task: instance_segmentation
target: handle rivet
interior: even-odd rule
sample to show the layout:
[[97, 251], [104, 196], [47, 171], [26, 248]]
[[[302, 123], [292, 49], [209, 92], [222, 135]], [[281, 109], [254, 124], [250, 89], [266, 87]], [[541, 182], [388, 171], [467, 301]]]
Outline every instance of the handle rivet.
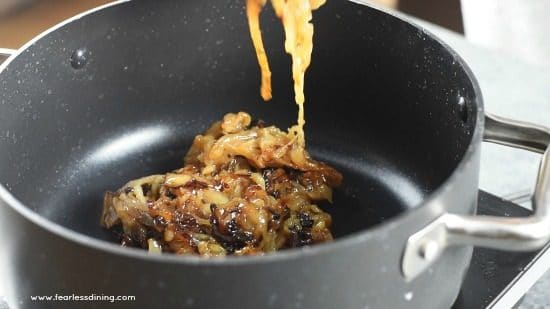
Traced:
[[458, 103], [458, 114], [460, 118], [463, 123], [467, 123], [468, 121], [468, 109], [465, 98], [462, 96], [460, 96], [459, 95], [457, 105]]
[[419, 255], [424, 259], [429, 261], [434, 260], [437, 256], [439, 252], [439, 246], [437, 242], [433, 240], [428, 240], [430, 241], [427, 241], [419, 247]]
[[86, 64], [88, 60], [88, 52], [86, 48], [79, 48], [73, 52], [70, 58], [70, 62], [72, 67], [75, 69], [79, 69], [83, 68]]

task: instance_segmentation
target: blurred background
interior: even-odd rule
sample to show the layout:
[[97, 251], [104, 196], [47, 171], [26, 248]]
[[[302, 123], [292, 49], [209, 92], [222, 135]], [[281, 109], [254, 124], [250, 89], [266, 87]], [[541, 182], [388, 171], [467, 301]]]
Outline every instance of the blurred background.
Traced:
[[[550, 37], [545, 30], [550, 29], [550, 19], [545, 16], [550, 10], [550, 0], [427, 0], [362, 0], [393, 9], [398, 10], [410, 15], [423, 19], [464, 35], [472, 43], [517, 57], [528, 63], [550, 67]], [[0, 0], [0, 48], [9, 48], [16, 49], [42, 31], [75, 14], [112, 1], [113, 0]]]
[[74, 15], [97, 6], [110, 2], [110, 0], [0, 0], [0, 47], [7, 48], [17, 49], [36, 35], [58, 23]]
[[[0, 47], [9, 48], [17, 48], [36, 35], [46, 29], [67, 18], [85, 10], [110, 2], [112, 0], [0, 0]], [[374, 2], [391, 8], [395, 8], [416, 16], [433, 22], [458, 32], [463, 33], [462, 19], [459, 0], [375, 0]]]

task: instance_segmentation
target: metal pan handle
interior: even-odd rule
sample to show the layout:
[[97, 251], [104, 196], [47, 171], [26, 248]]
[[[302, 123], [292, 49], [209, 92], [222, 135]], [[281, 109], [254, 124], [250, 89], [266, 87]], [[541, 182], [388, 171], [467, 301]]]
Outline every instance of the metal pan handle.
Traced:
[[467, 216], [445, 213], [409, 238], [406, 245], [402, 261], [402, 273], [407, 280], [412, 280], [430, 266], [442, 253], [446, 247], [458, 245], [472, 245], [512, 251], [530, 251], [543, 247], [550, 239], [550, 146], [550, 129], [540, 126], [528, 123], [506, 119], [491, 115], [486, 115], [484, 141], [491, 142], [531, 151], [543, 154], [532, 199], [534, 214], [526, 218], [516, 218], [485, 216]]
[[1, 63], [6, 59], [17, 52], [16, 50], [4, 48], [0, 48], [0, 63]]

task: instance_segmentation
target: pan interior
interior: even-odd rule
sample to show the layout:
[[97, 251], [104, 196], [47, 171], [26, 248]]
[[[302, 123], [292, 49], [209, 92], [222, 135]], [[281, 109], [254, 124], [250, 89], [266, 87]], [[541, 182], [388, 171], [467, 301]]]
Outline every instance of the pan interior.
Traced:
[[[105, 239], [112, 237], [98, 225], [104, 191], [117, 189], [130, 179], [154, 173], [163, 173], [181, 166], [183, 156], [194, 136], [228, 112], [243, 111], [285, 129], [296, 120], [296, 108], [293, 102], [290, 60], [283, 50], [283, 31], [270, 9], [265, 12], [262, 27], [273, 73], [274, 100], [263, 103], [259, 95], [259, 72], [249, 36], [241, 0], [175, 1], [134, 1], [98, 12], [71, 23], [41, 39], [20, 55], [0, 75], [0, 182], [22, 202], [48, 219], [85, 234]], [[451, 175], [467, 149], [475, 126], [477, 97], [472, 82], [461, 61], [423, 31], [382, 12], [344, 0], [331, 0], [314, 15], [316, 34], [313, 61], [306, 78], [306, 134], [310, 151], [314, 157], [331, 163], [344, 173], [344, 185], [335, 192], [334, 205], [321, 205], [333, 216], [336, 237], [357, 232], [419, 205]], [[86, 60], [76, 65], [70, 58], [77, 50]]]
[[[82, 157], [57, 170], [57, 183], [52, 186], [45, 184], [33, 184], [35, 191], [39, 192], [45, 197], [35, 209], [43, 215], [67, 227], [104, 239], [114, 239], [115, 235], [111, 232], [100, 228], [99, 223], [103, 193], [107, 190], [115, 190], [131, 179], [155, 173], [163, 173], [177, 168], [182, 165], [182, 159], [192, 140], [193, 130], [156, 124], [122, 130], [90, 150]], [[376, 147], [370, 147], [366, 158], [356, 158], [346, 154], [360, 151], [342, 146], [337, 150], [324, 148], [325, 142], [316, 145], [312, 137], [310, 142], [312, 155], [333, 165], [345, 175], [344, 186], [335, 190], [333, 203], [321, 203], [321, 207], [333, 216], [333, 232], [336, 237], [359, 231], [365, 228], [376, 224], [420, 203], [429, 191], [412, 178], [400, 171], [399, 166], [385, 160], [383, 154], [377, 154]]]

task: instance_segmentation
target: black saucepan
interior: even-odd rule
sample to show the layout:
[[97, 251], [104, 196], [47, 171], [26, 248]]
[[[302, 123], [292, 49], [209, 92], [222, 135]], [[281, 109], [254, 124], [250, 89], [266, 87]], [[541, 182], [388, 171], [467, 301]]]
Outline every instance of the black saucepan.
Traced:
[[481, 93], [471, 72], [455, 52], [422, 29], [385, 12], [346, 0], [331, 0], [314, 14], [315, 47], [305, 86], [308, 148], [314, 157], [329, 162], [344, 172], [344, 185], [335, 193], [334, 204], [321, 205], [333, 215], [335, 242], [262, 256], [213, 259], [164, 255], [155, 257], [136, 249], [120, 248], [99, 224], [103, 193], [137, 177], [178, 168], [193, 137], [226, 113], [243, 110], [264, 121], [286, 129], [296, 120], [297, 110], [293, 100], [290, 57], [283, 50], [284, 32], [270, 8], [263, 13], [263, 35], [273, 71], [274, 100], [266, 104], [259, 96], [259, 70], [249, 36], [243, 0], [169, 0], [117, 2], [63, 23], [24, 46], [0, 67], [0, 270], [7, 287], [6, 297], [12, 308], [104, 307], [106, 302], [35, 302], [30, 295], [135, 295], [134, 302], [115, 302], [112, 306], [224, 308], [448, 308], [457, 296], [474, 244], [512, 250], [530, 250], [545, 244], [550, 234], [546, 206], [547, 169], [544, 159], [534, 201], [538, 207], [535, 216], [525, 219], [475, 217], [480, 147], [485, 128], [485, 139], [543, 153], [550, 139], [547, 129], [484, 116]]

